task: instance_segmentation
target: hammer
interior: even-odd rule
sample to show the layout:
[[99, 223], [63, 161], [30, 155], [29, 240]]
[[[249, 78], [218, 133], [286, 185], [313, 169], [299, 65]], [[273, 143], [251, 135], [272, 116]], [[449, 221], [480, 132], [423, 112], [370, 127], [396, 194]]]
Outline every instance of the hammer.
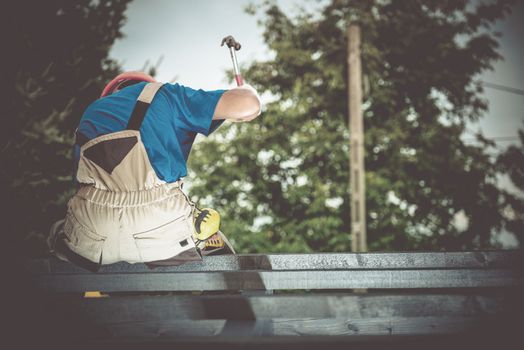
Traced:
[[236, 49], [236, 51], [240, 50], [241, 46], [241, 44], [234, 39], [233, 36], [229, 35], [222, 39], [222, 41], [221, 45], [222, 47], [225, 43], [229, 49], [233, 65], [236, 82], [238, 87], [243, 85], [243, 80], [239, 70], [236, 56], [235, 51]]

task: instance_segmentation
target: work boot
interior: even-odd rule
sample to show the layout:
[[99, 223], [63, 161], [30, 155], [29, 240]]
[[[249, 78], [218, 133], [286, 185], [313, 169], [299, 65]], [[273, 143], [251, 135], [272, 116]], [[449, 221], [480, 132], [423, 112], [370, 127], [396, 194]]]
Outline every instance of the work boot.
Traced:
[[219, 231], [204, 242], [204, 247], [201, 251], [203, 256], [215, 255], [219, 255], [236, 254], [235, 250], [225, 235], [220, 231]]
[[63, 239], [64, 234], [63, 231], [65, 220], [64, 219], [56, 221], [51, 227], [49, 235], [46, 240], [48, 251], [50, 254], [55, 256], [61, 260], [66, 261], [70, 260], [61, 252], [60, 247], [59, 240]]

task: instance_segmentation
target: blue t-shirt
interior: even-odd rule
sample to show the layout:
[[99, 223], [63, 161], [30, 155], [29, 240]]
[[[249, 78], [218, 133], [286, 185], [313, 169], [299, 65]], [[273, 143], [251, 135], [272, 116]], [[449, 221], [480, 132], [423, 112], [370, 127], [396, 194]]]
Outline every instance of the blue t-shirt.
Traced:
[[[196, 90], [177, 84], [165, 84], [156, 94], [146, 114], [140, 129], [141, 137], [153, 168], [160, 179], [169, 183], [174, 182], [187, 175], [187, 160], [197, 132], [207, 136], [217, 128], [224, 120], [212, 120], [217, 103], [225, 90], [206, 91], [202, 90]], [[96, 100], [85, 110], [78, 127], [78, 131], [90, 139], [106, 134], [125, 130], [138, 97], [146, 83], [139, 83], [123, 89], [106, 97]], [[75, 145], [75, 163], [77, 166], [80, 154], [80, 147]]]

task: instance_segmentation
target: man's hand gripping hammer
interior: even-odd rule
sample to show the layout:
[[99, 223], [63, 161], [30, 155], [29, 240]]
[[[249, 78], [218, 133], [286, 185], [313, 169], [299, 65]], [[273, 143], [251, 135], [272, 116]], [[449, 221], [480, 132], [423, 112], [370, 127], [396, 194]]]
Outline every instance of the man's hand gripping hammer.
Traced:
[[241, 75], [239, 69], [235, 52], [236, 51], [240, 50], [241, 46], [241, 44], [234, 39], [233, 36], [230, 35], [222, 39], [222, 41], [221, 45], [222, 47], [225, 43], [229, 49], [233, 65], [236, 82], [238, 87], [243, 85], [243, 80]]

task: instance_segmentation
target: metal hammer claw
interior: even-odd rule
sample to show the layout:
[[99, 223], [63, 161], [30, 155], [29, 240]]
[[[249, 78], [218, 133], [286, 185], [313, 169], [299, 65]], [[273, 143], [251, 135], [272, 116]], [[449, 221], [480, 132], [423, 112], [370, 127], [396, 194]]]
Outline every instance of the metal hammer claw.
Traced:
[[241, 44], [235, 40], [233, 36], [229, 35], [222, 39], [222, 41], [221, 45], [222, 47], [225, 43], [229, 49], [233, 65], [236, 82], [238, 87], [243, 85], [243, 80], [241, 75], [239, 69], [235, 52], [236, 51], [240, 50], [241, 46]]

